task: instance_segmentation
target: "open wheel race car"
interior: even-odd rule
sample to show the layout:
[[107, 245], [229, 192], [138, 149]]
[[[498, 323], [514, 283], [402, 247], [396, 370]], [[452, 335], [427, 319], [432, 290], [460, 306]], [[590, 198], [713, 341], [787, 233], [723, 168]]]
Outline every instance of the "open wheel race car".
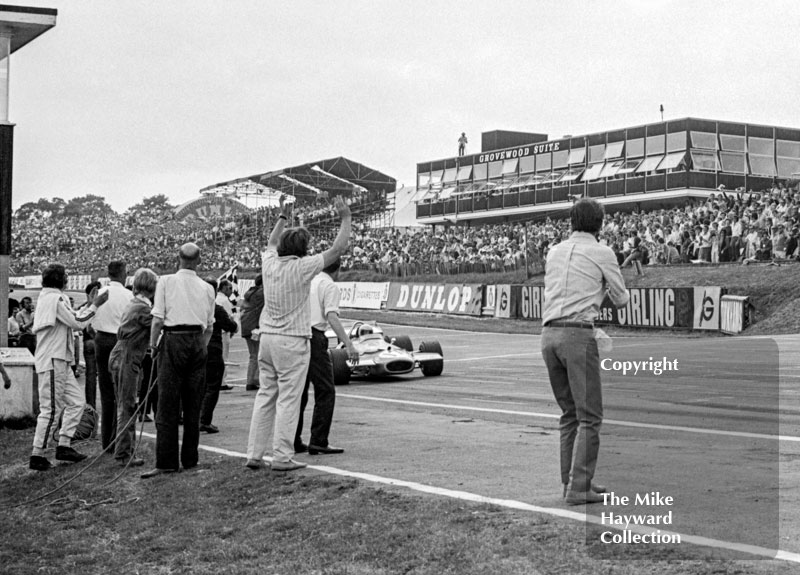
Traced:
[[[333, 366], [334, 385], [344, 385], [349, 383], [351, 376], [380, 376], [408, 374], [418, 366], [425, 376], [437, 376], [442, 373], [444, 364], [442, 350], [438, 341], [426, 341], [421, 343], [418, 351], [414, 351], [411, 339], [407, 336], [388, 337], [377, 324], [356, 321], [347, 333], [359, 353], [359, 364], [353, 364], [348, 359], [348, 354], [343, 343], [339, 343], [336, 347], [329, 350]], [[337, 338], [331, 330], [328, 335]]]

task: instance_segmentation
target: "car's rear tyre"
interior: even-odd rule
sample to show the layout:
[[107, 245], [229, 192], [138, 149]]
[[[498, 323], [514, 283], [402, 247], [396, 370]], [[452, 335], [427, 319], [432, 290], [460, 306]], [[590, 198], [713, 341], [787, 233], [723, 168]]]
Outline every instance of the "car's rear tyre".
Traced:
[[414, 352], [413, 344], [409, 336], [402, 335], [404, 336], [395, 336], [393, 339], [395, 340], [394, 345], [403, 349], [409, 352]]
[[[424, 376], [439, 376], [443, 371], [443, 359], [441, 360], [428, 361], [420, 363], [420, 368]], [[443, 356], [442, 349], [438, 341], [429, 341], [420, 343], [420, 352], [438, 353]]]
[[347, 363], [348, 357], [348, 353], [346, 349], [337, 348], [329, 351], [332, 363], [333, 379], [335, 385], [346, 385], [350, 383], [351, 370]]

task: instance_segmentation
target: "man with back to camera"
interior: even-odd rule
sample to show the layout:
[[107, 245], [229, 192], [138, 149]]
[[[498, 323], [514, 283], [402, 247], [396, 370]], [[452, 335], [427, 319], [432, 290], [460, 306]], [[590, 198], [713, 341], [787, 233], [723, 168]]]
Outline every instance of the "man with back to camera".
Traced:
[[568, 505], [602, 502], [605, 488], [593, 482], [599, 447], [599, 432], [603, 417], [599, 354], [593, 328], [606, 292], [617, 308], [624, 307], [629, 299], [614, 251], [596, 241], [605, 215], [603, 205], [592, 199], [584, 198], [573, 204], [570, 214], [573, 233], [570, 238], [552, 247], [547, 256], [543, 313], [542, 352], [555, 398], [562, 411], [560, 422], [560, 465], [564, 496]]
[[290, 208], [282, 195], [280, 199], [281, 214], [270, 235], [262, 263], [262, 270], [265, 302], [260, 321], [259, 354], [260, 386], [255, 398], [248, 442], [246, 467], [253, 469], [264, 468], [263, 457], [271, 444], [273, 456], [272, 470], [287, 471], [303, 468], [308, 465], [294, 460], [294, 441], [299, 415], [299, 404], [309, 365], [311, 326], [308, 305], [310, 283], [317, 274], [340, 257], [348, 246], [351, 229], [351, 212], [340, 195], [334, 198], [334, 206], [341, 220], [341, 226], [332, 247], [321, 254], [307, 256], [311, 237], [305, 227], [284, 230]]
[[[158, 407], [156, 411], [156, 468], [140, 476], [144, 479], [179, 471], [181, 463], [186, 470], [198, 466], [199, 424], [200, 405], [204, 395], [207, 348], [213, 331], [215, 300], [214, 288], [196, 275], [196, 270], [201, 261], [200, 249], [195, 243], [186, 243], [179, 249], [179, 269], [177, 273], [160, 278], [157, 284], [153, 303], [149, 353], [154, 359], [157, 355], [158, 381]], [[183, 440], [179, 450], [179, 419], [183, 408]]]
[[[309, 308], [312, 331], [309, 367], [301, 398], [298, 424], [295, 439], [295, 452], [308, 451], [310, 455], [343, 453], [344, 449], [330, 445], [328, 439], [332, 421], [335, 403], [335, 389], [332, 364], [328, 349], [328, 339], [325, 332], [329, 325], [347, 349], [350, 361], [358, 364], [359, 354], [339, 320], [339, 309], [340, 293], [335, 281], [340, 265], [339, 258], [312, 279], [310, 286]], [[309, 383], [314, 385], [314, 406], [312, 419], [310, 440], [307, 446], [302, 442], [303, 414], [308, 401]]]
[[124, 261], [115, 260], [108, 263], [109, 285], [99, 293], [109, 292], [108, 301], [97, 313], [91, 323], [95, 333], [94, 342], [101, 410], [102, 414], [101, 425], [101, 437], [103, 450], [113, 454], [114, 448], [113, 442], [116, 435], [117, 407], [115, 386], [109, 366], [110, 355], [117, 342], [117, 333], [121, 324], [123, 315], [131, 298], [131, 292], [125, 288], [127, 269]]

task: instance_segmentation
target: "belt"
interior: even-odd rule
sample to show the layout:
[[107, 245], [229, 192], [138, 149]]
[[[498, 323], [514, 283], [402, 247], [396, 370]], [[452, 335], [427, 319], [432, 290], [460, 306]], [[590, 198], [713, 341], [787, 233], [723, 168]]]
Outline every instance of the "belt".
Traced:
[[543, 327], [552, 327], [573, 328], [594, 329], [594, 324], [590, 322], [572, 321], [563, 321], [557, 320], [555, 321], [550, 321], [545, 323]]
[[165, 326], [163, 329], [164, 332], [169, 333], [199, 333], [203, 331], [202, 326], [198, 325], [176, 325], [174, 326]]

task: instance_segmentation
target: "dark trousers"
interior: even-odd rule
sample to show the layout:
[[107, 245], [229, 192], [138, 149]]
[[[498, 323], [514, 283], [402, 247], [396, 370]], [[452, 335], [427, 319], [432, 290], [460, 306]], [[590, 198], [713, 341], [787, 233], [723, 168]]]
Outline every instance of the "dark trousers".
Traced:
[[603, 418], [603, 411], [598, 348], [591, 329], [546, 327], [542, 332], [542, 353], [555, 399], [562, 411], [560, 422], [560, 460], [562, 484], [570, 484], [570, 490], [582, 492], [589, 490], [595, 471], [600, 442], [599, 433]]
[[248, 361], [248, 365], [246, 385], [248, 386], [255, 387], [259, 386], [258, 352], [259, 350], [259, 341], [248, 337], [249, 338], [244, 338], [246, 342], [249, 356]]
[[[158, 394], [156, 384], [150, 389], [153, 366], [153, 362], [148, 354], [142, 361], [142, 376], [138, 392], [138, 403], [140, 407], [139, 418], [140, 420], [152, 411], [155, 412], [157, 408], [157, 402]], [[154, 368], [157, 370], [157, 366]], [[142, 405], [146, 402], [146, 405]]]
[[300, 413], [295, 442], [300, 443], [303, 426], [303, 413], [307, 405], [309, 385], [313, 383], [315, 400], [311, 428], [310, 444], [323, 447], [328, 447], [328, 438], [331, 426], [335, 404], [335, 389], [332, 364], [328, 351], [328, 340], [323, 331], [313, 329], [310, 348], [310, 360], [308, 372], [304, 388], [301, 397]]
[[97, 331], [95, 337], [95, 350], [97, 369], [97, 378], [99, 386], [102, 418], [101, 423], [101, 440], [103, 449], [113, 450], [113, 444], [116, 433], [117, 407], [116, 403], [115, 386], [109, 370], [109, 357], [117, 341], [116, 335]]
[[[202, 332], [182, 333], [165, 332], [161, 341], [158, 357], [158, 408], [156, 412], [156, 468], [178, 470], [181, 464], [188, 469], [196, 466], [198, 462], [199, 424], [199, 412], [205, 385], [205, 375], [207, 352]], [[179, 455], [179, 419], [182, 406], [183, 412], [183, 439]]]
[[220, 389], [225, 371], [225, 366], [221, 350], [209, 353], [206, 365], [205, 378], [205, 390], [201, 406], [200, 415], [200, 424], [209, 426], [212, 422], [214, 410], [219, 398]]
[[84, 339], [84, 349], [83, 354], [86, 367], [85, 376], [85, 389], [86, 403], [96, 409], [97, 377], [97, 367], [95, 349], [95, 344], [93, 339]]

